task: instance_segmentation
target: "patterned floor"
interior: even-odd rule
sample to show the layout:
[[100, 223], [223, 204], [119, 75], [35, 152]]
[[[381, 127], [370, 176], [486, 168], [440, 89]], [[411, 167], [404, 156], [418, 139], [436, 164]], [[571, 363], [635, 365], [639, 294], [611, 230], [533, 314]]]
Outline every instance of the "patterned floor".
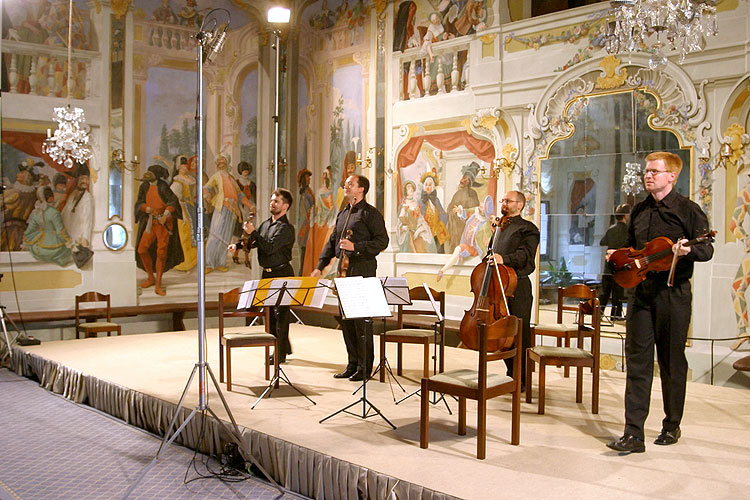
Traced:
[[[155, 455], [161, 439], [85, 406], [76, 404], [44, 390], [35, 382], [18, 376], [6, 369], [0, 370], [0, 500], [76, 499], [81, 500], [122, 498], [137, 476]], [[253, 476], [243, 480], [226, 481], [215, 478], [199, 479], [185, 483], [186, 471], [188, 480], [200, 477], [194, 468], [189, 467], [193, 457], [193, 451], [173, 445], [164, 452], [156, 464], [130, 494], [129, 499], [185, 500], [190, 499], [295, 499], [303, 497], [290, 493], [280, 496], [279, 491]], [[199, 473], [208, 475], [207, 467], [216, 472], [222, 467], [215, 461], [199, 454], [196, 466]]]

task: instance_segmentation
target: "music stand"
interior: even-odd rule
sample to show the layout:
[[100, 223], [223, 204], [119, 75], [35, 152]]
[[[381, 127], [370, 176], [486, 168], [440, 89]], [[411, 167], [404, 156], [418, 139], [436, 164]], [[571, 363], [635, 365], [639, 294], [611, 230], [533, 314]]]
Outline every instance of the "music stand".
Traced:
[[[373, 318], [383, 318], [392, 316], [380, 279], [374, 277], [366, 278], [359, 276], [339, 278], [334, 279], [343, 320], [364, 319], [366, 323], [361, 339], [364, 358], [367, 359], [367, 342], [368, 322], [371, 326]], [[361, 398], [327, 416], [318, 422], [322, 423], [340, 413], [346, 413], [364, 419], [368, 418], [374, 415], [378, 415], [395, 430], [396, 426], [386, 418], [380, 410], [366, 398], [366, 382], [371, 377], [366, 377], [363, 381]], [[354, 406], [362, 402], [362, 413], [360, 414], [348, 411]], [[375, 413], [370, 413], [371, 409]]]
[[[442, 325], [445, 320], [437, 303], [431, 293], [429, 286], [423, 282], [423, 286], [429, 299], [438, 320], [433, 324], [434, 331], [433, 374], [437, 374], [438, 340], [438, 328], [442, 329]], [[442, 400], [446, 406], [448, 413], [452, 415], [452, 413], [443, 393], [438, 397], [435, 391], [433, 400], [428, 400], [431, 404], [436, 405]], [[421, 393], [421, 387], [396, 402], [397, 405], [413, 396]]]
[[[280, 325], [278, 318], [280, 306], [297, 306], [306, 305], [321, 308], [329, 289], [329, 282], [309, 277], [286, 277], [284, 278], [270, 278], [246, 281], [243, 287], [237, 309], [243, 309], [254, 307], [272, 307], [276, 318], [276, 329], [274, 333], [277, 338]], [[292, 384], [278, 361], [279, 353], [278, 348], [274, 355], [274, 376], [266, 388], [253, 405], [252, 409], [265, 397], [270, 395], [273, 390], [279, 387], [280, 380], [284, 382], [314, 405], [316, 404], [313, 400]]]
[[[407, 278], [395, 277], [380, 277], [388, 306], [397, 305], [411, 305], [411, 300], [409, 296], [409, 287]], [[380, 373], [380, 382], [384, 384], [386, 377], [395, 403], [396, 399], [392, 384], [393, 379], [405, 394], [405, 389], [400, 383], [394, 374], [385, 354], [385, 343], [382, 339], [386, 332], [386, 317], [382, 317], [383, 331], [381, 335], [381, 344], [379, 364], [367, 380], [374, 378], [376, 374]], [[362, 388], [361, 384], [352, 394], [356, 394]]]

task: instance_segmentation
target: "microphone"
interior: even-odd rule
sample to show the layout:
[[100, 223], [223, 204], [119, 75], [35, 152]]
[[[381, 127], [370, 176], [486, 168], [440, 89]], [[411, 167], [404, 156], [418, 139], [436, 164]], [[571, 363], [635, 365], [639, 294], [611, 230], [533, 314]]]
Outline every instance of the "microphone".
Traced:
[[204, 62], [211, 63], [223, 48], [227, 35], [228, 23], [224, 25], [222, 32], [218, 33], [218, 28], [213, 31], [208, 38], [208, 46], [204, 54]]

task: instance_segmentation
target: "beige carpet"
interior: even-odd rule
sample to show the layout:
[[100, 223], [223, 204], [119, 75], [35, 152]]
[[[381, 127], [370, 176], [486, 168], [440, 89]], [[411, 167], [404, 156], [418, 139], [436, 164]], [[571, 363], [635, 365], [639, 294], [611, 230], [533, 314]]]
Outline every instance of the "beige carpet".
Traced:
[[[222, 390], [237, 421], [241, 425], [431, 489], [464, 498], [606, 498], [611, 499], [666, 498], [748, 498], [750, 459], [750, 398], [747, 391], [690, 383], [681, 440], [675, 446], [661, 447], [650, 444], [660, 429], [662, 415], [659, 382], [655, 380], [651, 414], [647, 423], [647, 453], [621, 457], [605, 448], [606, 441], [622, 433], [624, 374], [613, 371], [602, 372], [599, 416], [590, 414], [590, 376], [585, 377], [583, 405], [574, 404], [575, 379], [563, 379], [559, 369], [549, 368], [546, 415], [536, 415], [536, 398], [532, 405], [522, 404], [520, 447], [510, 445], [510, 397], [497, 398], [489, 403], [487, 460], [476, 460], [476, 405], [469, 401], [469, 435], [462, 437], [455, 435], [457, 402], [448, 400], [454, 415], [449, 416], [443, 404], [431, 408], [430, 449], [419, 449], [419, 400], [417, 396], [395, 406], [388, 384], [368, 383], [368, 397], [398, 428], [394, 431], [377, 416], [365, 420], [342, 413], [319, 425], [319, 420], [360, 397], [351, 395], [357, 384], [331, 376], [342, 369], [346, 358], [341, 331], [292, 324], [291, 336], [294, 352], [284, 370], [291, 381], [318, 404], [313, 405], [284, 384], [253, 410], [249, 409], [264, 388], [261, 348], [233, 349], [233, 392]], [[90, 375], [176, 403], [197, 359], [197, 334], [193, 331], [51, 342], [23, 349]], [[415, 389], [421, 369], [421, 351], [419, 347], [406, 346], [407, 379], [400, 378], [409, 392]], [[474, 352], [447, 348], [446, 368], [476, 366]], [[218, 379], [218, 342], [216, 329], [207, 331], [208, 360]], [[212, 388], [209, 404], [221, 417], [225, 411]], [[197, 404], [197, 382], [192, 383], [185, 406], [192, 407]], [[395, 363], [395, 346], [387, 355]], [[359, 405], [351, 411], [361, 412]]]

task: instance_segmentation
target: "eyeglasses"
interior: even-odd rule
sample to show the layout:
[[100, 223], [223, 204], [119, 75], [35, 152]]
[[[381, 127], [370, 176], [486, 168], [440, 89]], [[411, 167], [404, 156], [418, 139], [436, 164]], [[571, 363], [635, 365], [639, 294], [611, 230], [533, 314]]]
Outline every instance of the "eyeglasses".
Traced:
[[664, 170], [646, 169], [644, 172], [644, 177], [650, 175], [654, 177], [655, 177], [659, 174], [664, 173], [670, 173], [670, 171]]
[[503, 198], [502, 200], [501, 198], [501, 203], [509, 204], [512, 203], [518, 203], [518, 201], [516, 200], [511, 199], [507, 199]]

